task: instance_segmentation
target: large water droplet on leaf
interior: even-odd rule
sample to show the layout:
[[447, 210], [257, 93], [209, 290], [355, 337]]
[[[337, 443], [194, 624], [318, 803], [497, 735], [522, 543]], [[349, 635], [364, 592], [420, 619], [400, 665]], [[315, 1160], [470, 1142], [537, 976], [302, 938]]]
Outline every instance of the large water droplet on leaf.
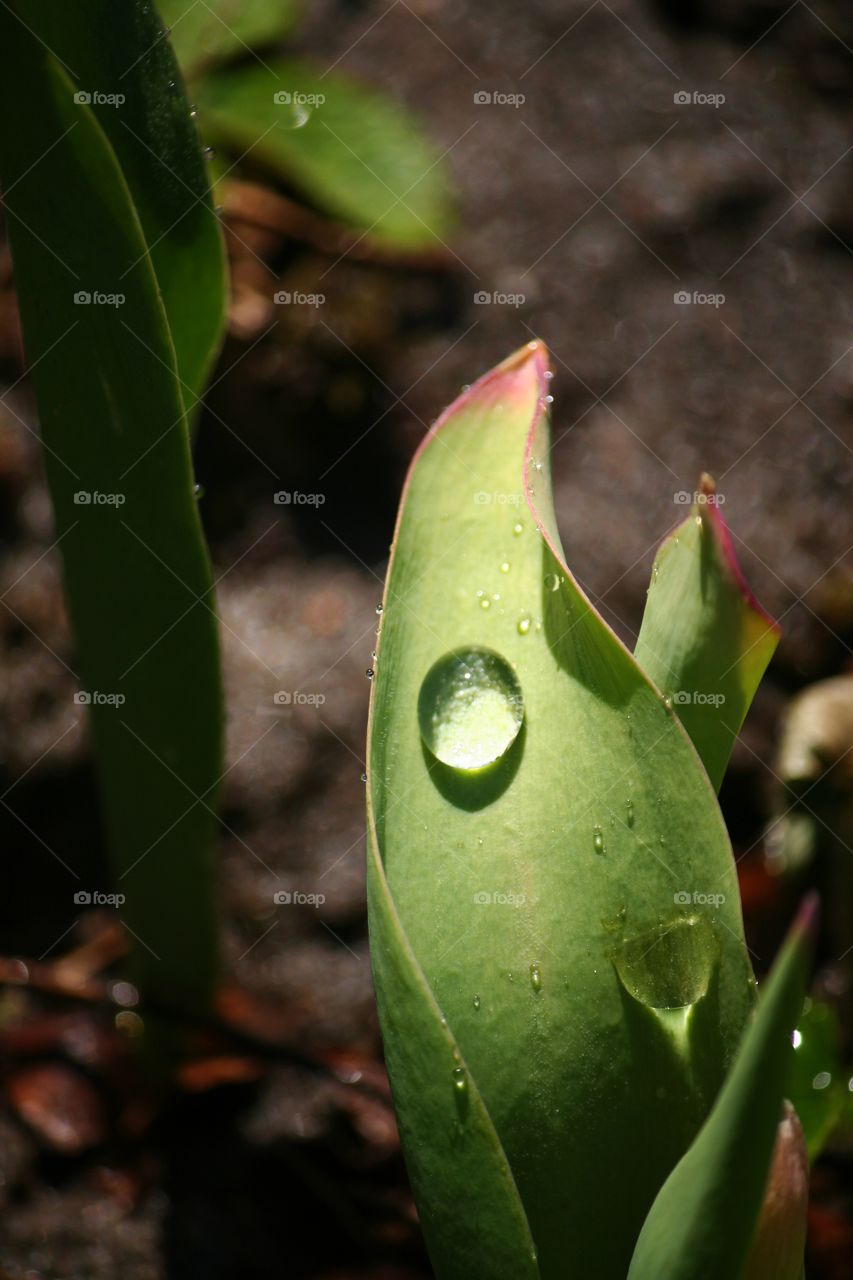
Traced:
[[430, 752], [442, 763], [460, 770], [478, 770], [495, 762], [504, 756], [518, 735], [524, 718], [523, 695], [516, 676], [506, 661], [498, 654], [485, 648], [472, 647], [455, 650], [445, 655], [434, 664], [423, 681], [418, 700], [418, 718], [421, 735]]
[[613, 957], [615, 968], [624, 987], [636, 1000], [654, 1009], [678, 1009], [693, 1005], [706, 994], [718, 956], [718, 944], [712, 925], [705, 917], [680, 916], [649, 931], [625, 941]]

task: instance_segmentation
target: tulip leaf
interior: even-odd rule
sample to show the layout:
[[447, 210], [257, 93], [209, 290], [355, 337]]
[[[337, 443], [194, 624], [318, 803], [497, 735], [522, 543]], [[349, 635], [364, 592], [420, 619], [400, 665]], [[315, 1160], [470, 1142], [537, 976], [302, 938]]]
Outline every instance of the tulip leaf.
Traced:
[[[225, 304], [225, 267], [224, 248], [196, 130], [175, 58], [155, 8], [144, 0], [83, 0], [70, 7], [65, 0], [34, 0], [26, 5], [26, 18], [74, 81], [76, 120], [86, 104], [95, 115], [115, 153], [140, 222], [166, 310], [187, 410], [192, 411], [202, 393], [223, 335]], [[90, 292], [100, 288], [95, 259], [83, 284]]]
[[[389, 1071], [422, 1220], [439, 1280], [484, 1272], [453, 1264], [445, 1211], [473, 1174], [447, 1160], [440, 1177], [429, 1175], [430, 1152], [460, 1120], [444, 1066], [429, 1065], [443, 1091], [424, 1092], [418, 1064], [419, 1027], [440, 1011], [509, 1164], [533, 1238], [542, 1280], [579, 1276], [624, 1280], [632, 1248], [655, 1194], [702, 1124], [736, 1050], [753, 998], [732, 855], [715, 797], [681, 723], [580, 590], [559, 551], [550, 495], [546, 352], [535, 342], [482, 378], [444, 413], [416, 455], [406, 484], [386, 583], [372, 699], [368, 786], [374, 863], [369, 882], [374, 970]], [[400, 937], [432, 996], [415, 1007], [393, 993], [385, 931], [392, 904]], [[495, 1266], [487, 1237], [482, 1239], [485, 1261]]]
[[705, 766], [714, 787], [719, 790], [736, 737], [779, 638], [778, 628], [757, 602], [744, 581], [711, 479], [705, 476], [692, 512], [665, 540], [656, 557], [649, 593], [635, 652], [636, 659], [659, 688], [670, 698]]
[[294, 185], [322, 210], [369, 232], [373, 236], [403, 248], [432, 245], [446, 233], [450, 220], [446, 178], [441, 156], [406, 112], [396, 102], [337, 73], [323, 74], [300, 61], [274, 61], [269, 69], [256, 65], [216, 73], [199, 84], [197, 94], [206, 133], [219, 146], [236, 148]]
[[[112, 889], [126, 896], [120, 914], [136, 941], [135, 972], [147, 996], [197, 1010], [207, 999], [216, 973], [217, 953], [211, 849], [215, 826], [213, 796], [221, 768], [221, 694], [211, 577], [193, 491], [189, 444], [171, 334], [140, 220], [114, 148], [92, 107], [74, 101], [75, 84], [43, 41], [6, 6], [0, 8], [4, 71], [0, 84], [3, 117], [16, 123], [0, 132], [0, 168], [25, 342], [36, 392], [47, 473], [76, 651], [71, 658], [90, 708], [104, 816], [113, 864], [113, 886], [83, 886], [69, 874], [69, 909], [75, 889]], [[38, 110], [21, 111], [25, 101], [37, 101]]]
[[[816, 907], [812, 898], [803, 907], [776, 962], [724, 1086], [696, 1140], [666, 1180], [643, 1227], [627, 1277], [632, 1280], [732, 1280], [742, 1274], [756, 1229], [782, 1111], [783, 1095], [793, 1053], [791, 1034], [802, 1006]], [[792, 1274], [798, 1274], [802, 1259], [791, 1259]]]
[[301, 5], [294, 0], [157, 0], [157, 5], [169, 30], [171, 41], [185, 74], [192, 76], [203, 68], [269, 44], [290, 31], [300, 15]]

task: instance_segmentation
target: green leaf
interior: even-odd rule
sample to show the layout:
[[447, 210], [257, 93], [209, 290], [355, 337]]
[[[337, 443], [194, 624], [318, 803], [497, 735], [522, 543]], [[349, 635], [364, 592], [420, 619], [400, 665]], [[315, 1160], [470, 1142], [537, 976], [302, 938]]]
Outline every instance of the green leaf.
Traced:
[[190, 77], [211, 65], [236, 56], [244, 55], [261, 46], [268, 45], [291, 31], [301, 14], [301, 5], [295, 0], [157, 0], [157, 5], [170, 32], [170, 38], [185, 74]]
[[[215, 821], [211, 806], [221, 767], [221, 692], [211, 578], [195, 502], [187, 432], [168, 324], [141, 225], [113, 148], [93, 111], [74, 101], [75, 86], [43, 42], [6, 7], [0, 8], [4, 72], [0, 80], [1, 112], [16, 125], [0, 133], [0, 169], [26, 346], [37, 397], [47, 472], [76, 648], [75, 668], [91, 702], [91, 722], [116, 891], [127, 896], [120, 914], [137, 941], [134, 965], [146, 994], [175, 1005], [199, 1007], [211, 992], [217, 954], [211, 850]], [[69, 907], [81, 884], [68, 875]], [[21, 111], [25, 101], [37, 102], [38, 110]]]
[[418, 1043], [429, 1016], [392, 990], [381, 923], [392, 902], [402, 936], [452, 1036], [508, 1161], [536, 1247], [543, 1280], [577, 1276], [624, 1280], [636, 1237], [655, 1194], [702, 1124], [735, 1050], [753, 998], [733, 861], [717, 803], [680, 722], [587, 600], [563, 562], [554, 530], [548, 469], [547, 370], [544, 348], [533, 343], [479, 381], [447, 410], [419, 450], [406, 483], [386, 586], [372, 702], [369, 756], [369, 807], [378, 860], [369, 882], [375, 976], [387, 1059], [420, 1212], [440, 1279], [503, 1273], [484, 1233], [482, 1267], [456, 1266], [444, 1206], [467, 1194], [472, 1168], [445, 1157], [440, 1178], [432, 1151], [460, 1121], [445, 1066], [427, 1065], [437, 1084], [428, 1094], [418, 1073]]
[[270, 67], [252, 66], [216, 74], [199, 85], [198, 95], [205, 131], [218, 145], [232, 147], [292, 183], [320, 208], [386, 242], [406, 249], [433, 244], [447, 233], [451, 220], [444, 163], [438, 152], [398, 103], [337, 73], [322, 74], [302, 62], [275, 62]]
[[736, 737], [779, 638], [779, 630], [752, 595], [744, 581], [711, 479], [705, 476], [691, 514], [661, 545], [655, 564], [646, 607], [634, 655], [651, 679], [670, 699], [692, 740], [715, 788], [719, 790]]
[[[26, 19], [72, 78], [78, 95], [91, 100], [90, 106], [112, 147], [135, 206], [163, 299], [176, 352], [178, 372], [188, 412], [192, 412], [206, 383], [224, 331], [226, 285], [224, 248], [196, 130], [177, 65], [155, 8], [145, 0], [83, 0], [70, 7], [66, 0], [34, 0], [26, 5]], [[98, 288], [95, 259], [90, 268], [89, 288]]]
[[[813, 899], [805, 904], [778, 958], [720, 1095], [697, 1138], [664, 1184], [643, 1227], [627, 1277], [632, 1280], [730, 1280], [741, 1275], [756, 1229], [782, 1110], [784, 1088], [793, 1051], [790, 1037], [802, 1005], [817, 905]], [[797, 1274], [802, 1259], [791, 1259], [792, 1271]]]
[[837, 1015], [831, 1006], [819, 1000], [808, 998], [797, 1022], [790, 1076], [785, 1091], [795, 1108], [804, 1131], [810, 1160], [815, 1160], [841, 1118], [849, 1093], [847, 1085], [849, 1073], [843, 1070], [839, 1054], [840, 1032]]

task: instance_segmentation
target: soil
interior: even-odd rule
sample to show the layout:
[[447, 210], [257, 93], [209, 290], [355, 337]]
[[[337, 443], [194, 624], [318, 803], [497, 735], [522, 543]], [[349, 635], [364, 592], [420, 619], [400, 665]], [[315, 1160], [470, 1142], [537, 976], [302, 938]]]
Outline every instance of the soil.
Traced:
[[[199, 1057], [169, 1098], [141, 1086], [129, 1048], [135, 1014], [114, 986], [69, 996], [61, 959], [120, 954], [108, 916], [78, 913], [55, 855], [106, 879], [86, 728], [63, 660], [73, 653], [10, 290], [0, 306], [0, 354], [9, 410], [0, 405], [0, 846], [3, 850], [0, 953], [30, 960], [27, 971], [6, 966], [0, 1000], [7, 1107], [0, 1124], [0, 1276], [15, 1280], [267, 1280], [416, 1280], [430, 1275], [396, 1139], [371, 992], [364, 912], [363, 745], [375, 614], [402, 476], [423, 430], [459, 389], [535, 334], [546, 340], [555, 361], [554, 463], [557, 509], [569, 561], [607, 619], [631, 643], [639, 625], [655, 547], [683, 512], [676, 495], [695, 490], [702, 470], [714, 474], [748, 579], [785, 634], [735, 752], [722, 800], [743, 875], [748, 934], [759, 971], [767, 966], [792, 909], [791, 895], [764, 871], [762, 832], [775, 796], [774, 755], [782, 711], [798, 688], [849, 668], [853, 641], [853, 170], [853, 20], [845, 6], [564, 0], [318, 2], [312, 5], [297, 51], [382, 87], [418, 113], [446, 154], [458, 195], [458, 226], [436, 262], [357, 260], [264, 231], [253, 241], [283, 285], [326, 295], [312, 315], [267, 315], [250, 265], [232, 236], [237, 291], [232, 326], [199, 431], [197, 469], [222, 614], [229, 725], [220, 868], [228, 988], [216, 1027], [199, 1029]], [[850, 1151], [833, 1148], [815, 1169], [809, 1280], [847, 1276], [853, 1239]], [[276, 707], [276, 688], [324, 695], [324, 703]], [[273, 504], [278, 489], [323, 494], [322, 506]], [[282, 886], [325, 900], [274, 908], [271, 893]]]

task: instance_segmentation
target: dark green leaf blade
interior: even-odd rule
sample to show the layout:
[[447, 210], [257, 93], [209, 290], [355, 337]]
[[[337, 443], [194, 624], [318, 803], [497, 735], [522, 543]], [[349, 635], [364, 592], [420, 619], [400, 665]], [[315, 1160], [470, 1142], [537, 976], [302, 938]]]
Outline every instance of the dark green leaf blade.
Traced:
[[[221, 768], [222, 719], [217, 637], [210, 573], [193, 492], [188, 437], [167, 321], [140, 225], [113, 150], [90, 108], [74, 102], [74, 85], [47, 49], [6, 7], [0, 13], [5, 63], [0, 92], [4, 118], [17, 123], [0, 134], [0, 167], [25, 339], [36, 390], [45, 456], [82, 688], [88, 693], [106, 827], [114, 866], [114, 890], [127, 896], [121, 915], [136, 940], [135, 970], [146, 994], [169, 1004], [197, 1009], [207, 1001], [217, 969], [217, 945], [211, 853], [215, 822], [211, 806]], [[20, 102], [36, 97], [39, 110], [20, 113]], [[69, 877], [69, 901], [80, 882]]]
[[757, 1224], [782, 1108], [783, 1094], [793, 1052], [791, 1034], [802, 1004], [817, 904], [813, 898], [804, 905], [775, 964], [734, 1063], [712, 1111], [696, 1139], [662, 1187], [640, 1234], [627, 1280], [733, 1280], [742, 1273]]
[[656, 685], [668, 696], [691, 737], [715, 789], [719, 789], [735, 739], [780, 636], [778, 628], [756, 601], [743, 578], [712, 482], [705, 477], [692, 513], [664, 542], [658, 553], [634, 656]]
[[206, 132], [216, 144], [251, 153], [252, 159], [292, 182], [321, 209], [368, 232], [376, 238], [405, 249], [432, 246], [447, 234], [451, 221], [446, 174], [438, 152], [400, 105], [336, 72], [324, 76], [304, 62], [272, 62], [273, 76], [264, 67], [252, 66], [216, 74], [199, 85], [198, 95]]
[[[78, 97], [88, 100], [115, 153], [135, 205], [162, 294], [176, 354], [178, 372], [188, 413], [192, 413], [203, 391], [224, 332], [226, 272], [223, 238], [213, 207], [208, 177], [179, 69], [154, 6], [146, 0], [83, 0], [71, 7], [63, 0], [35, 0], [24, 7], [26, 20], [73, 77]], [[99, 288], [93, 265], [86, 288]], [[87, 103], [74, 101], [80, 111]]]

